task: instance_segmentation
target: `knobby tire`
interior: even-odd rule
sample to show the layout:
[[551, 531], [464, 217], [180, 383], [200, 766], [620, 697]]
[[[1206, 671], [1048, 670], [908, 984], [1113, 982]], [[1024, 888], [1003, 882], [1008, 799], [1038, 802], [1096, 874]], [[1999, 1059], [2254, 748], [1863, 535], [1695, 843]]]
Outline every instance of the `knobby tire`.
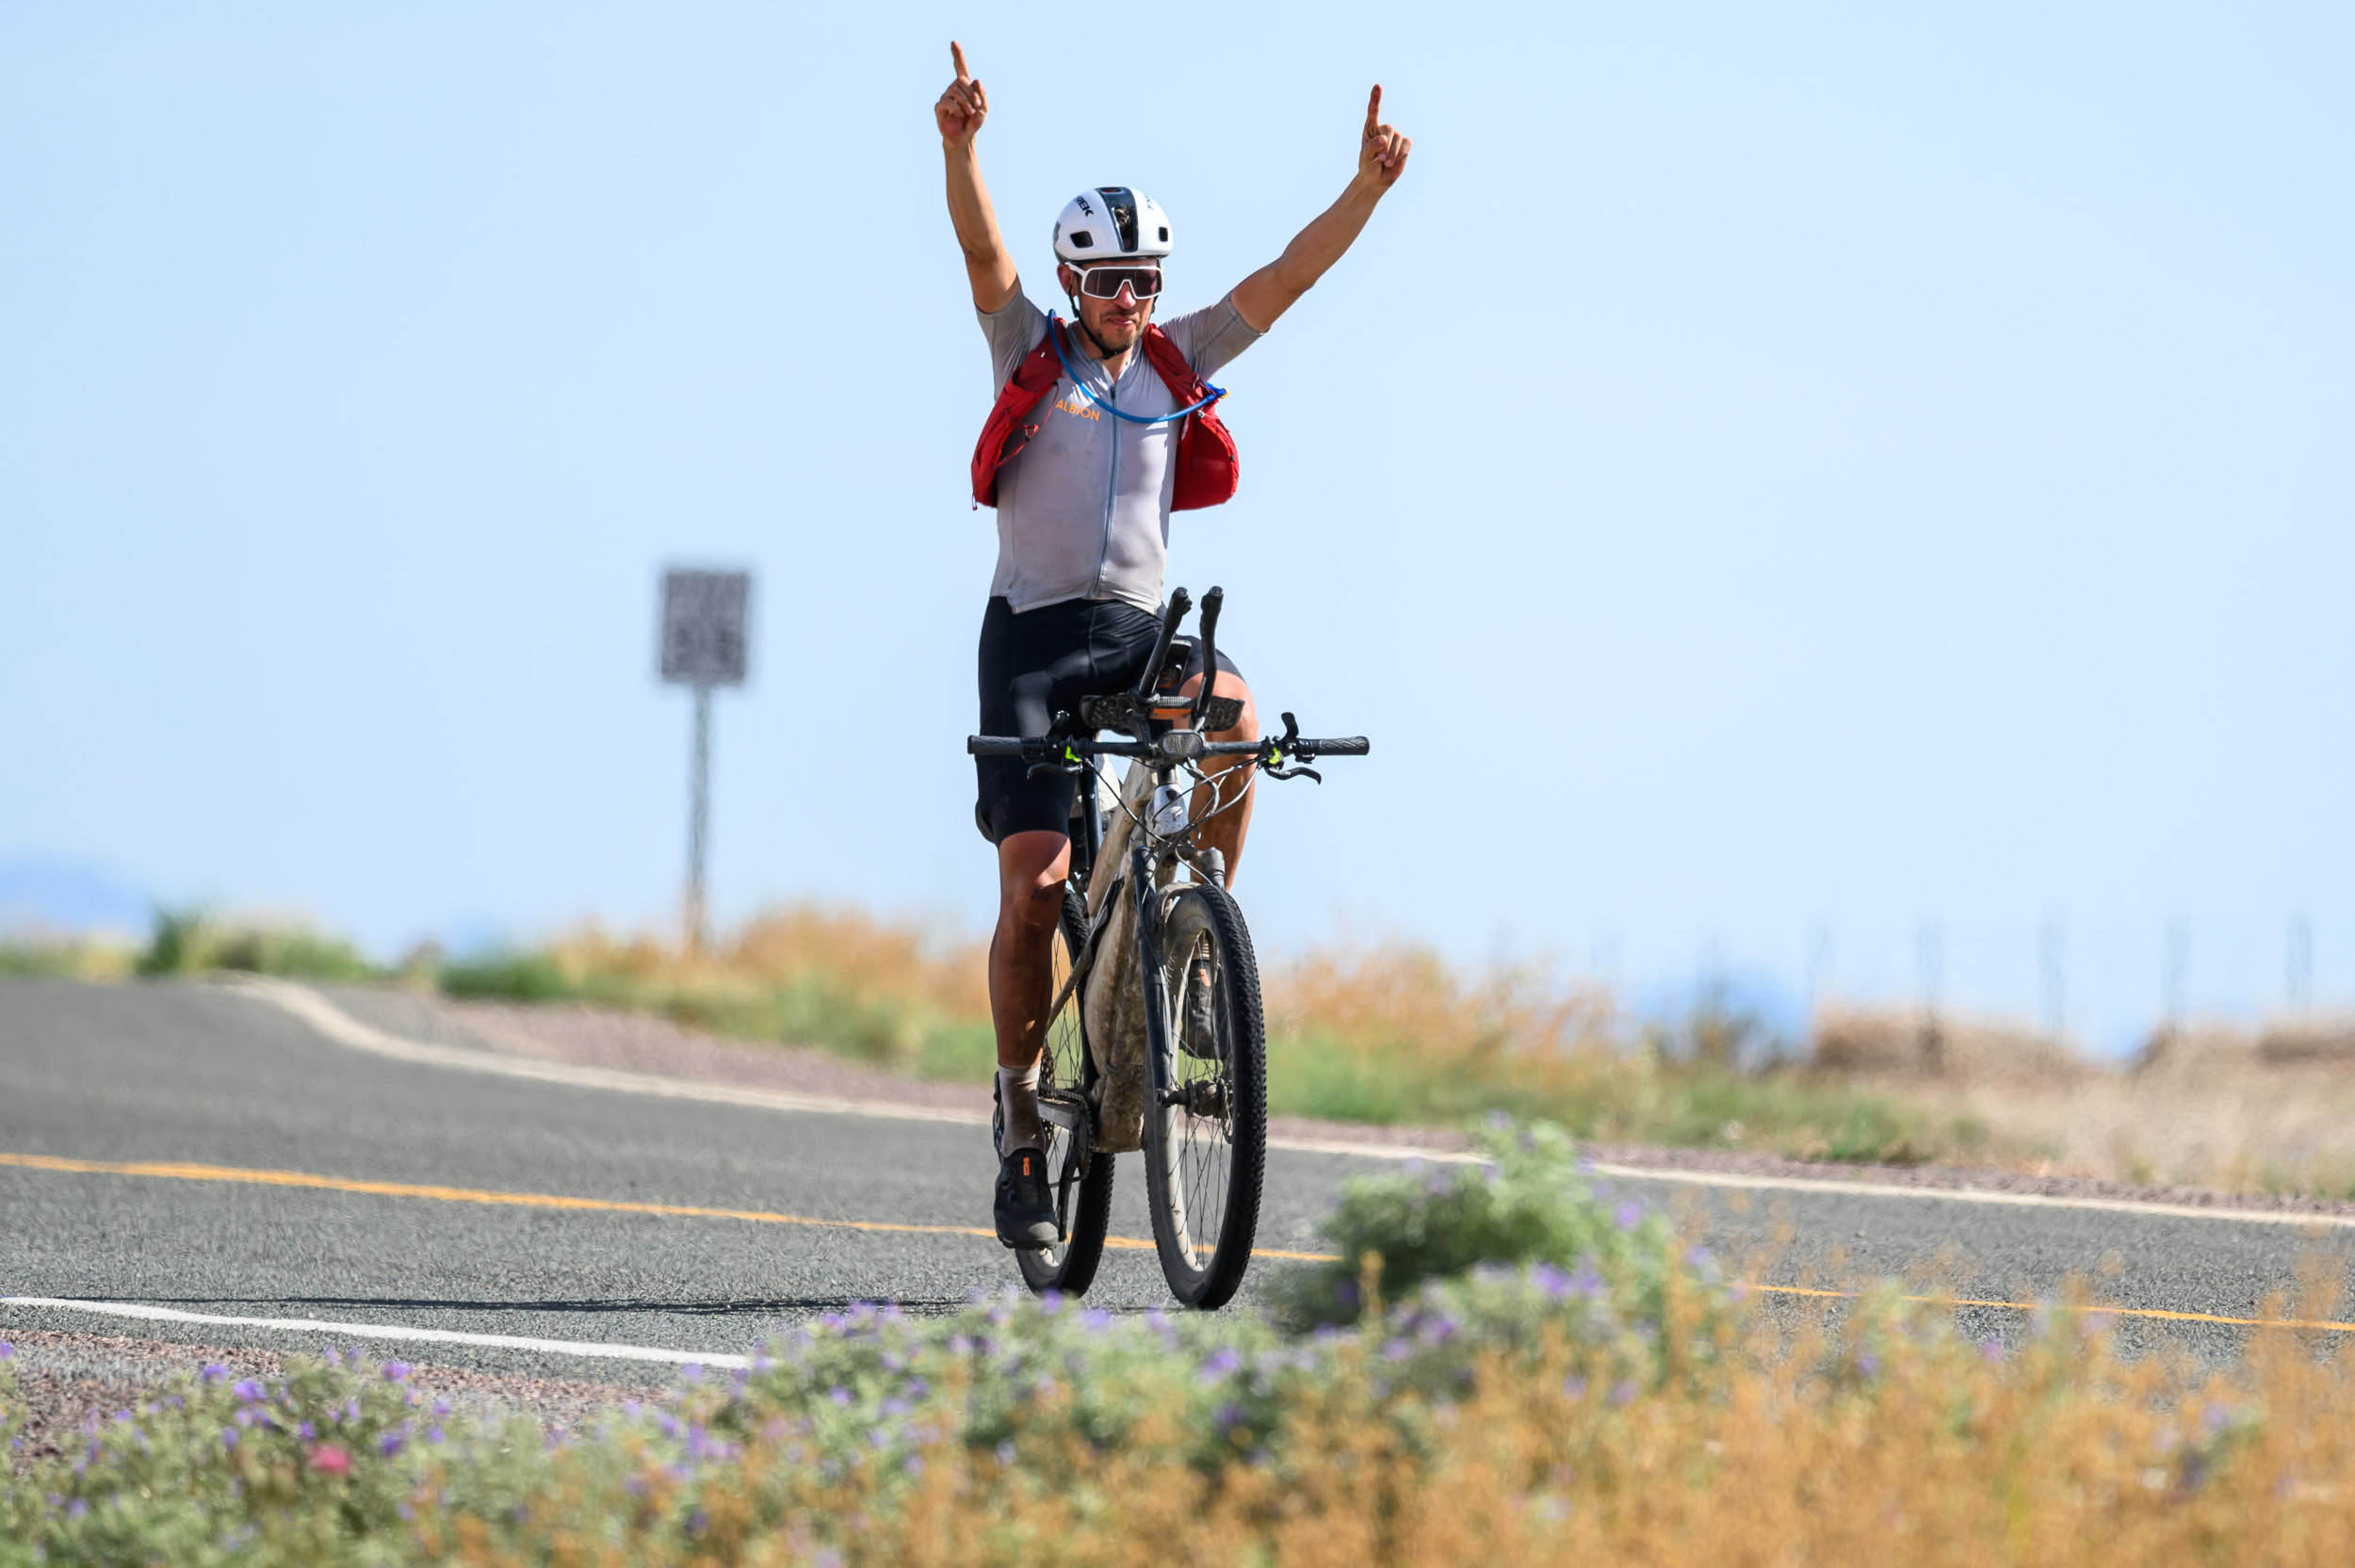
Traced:
[[[1173, 1086], [1206, 1075], [1225, 1077], [1226, 1121], [1192, 1116], [1182, 1107], [1148, 1106], [1145, 1127], [1147, 1195], [1157, 1250], [1173, 1294], [1189, 1306], [1214, 1310], [1229, 1301], [1245, 1275], [1255, 1239], [1264, 1177], [1266, 1139], [1266, 1078], [1264, 1020], [1256, 959], [1241, 911], [1222, 888], [1207, 882], [1186, 888], [1172, 902], [1161, 932], [1167, 997], [1178, 1018], [1163, 1022], [1161, 1048], [1169, 1054]], [[1215, 951], [1219, 1061], [1212, 1067], [1184, 1053], [1179, 1046], [1184, 975], [1200, 936], [1206, 934]], [[1199, 1173], [1185, 1168], [1190, 1154], [1206, 1159], [1215, 1150], [1204, 1139], [1216, 1139], [1226, 1154], [1223, 1209], [1214, 1238], [1203, 1236], [1193, 1211], [1201, 1189], [1187, 1191]], [[1180, 1204], [1188, 1210], [1185, 1240], [1179, 1237]]]

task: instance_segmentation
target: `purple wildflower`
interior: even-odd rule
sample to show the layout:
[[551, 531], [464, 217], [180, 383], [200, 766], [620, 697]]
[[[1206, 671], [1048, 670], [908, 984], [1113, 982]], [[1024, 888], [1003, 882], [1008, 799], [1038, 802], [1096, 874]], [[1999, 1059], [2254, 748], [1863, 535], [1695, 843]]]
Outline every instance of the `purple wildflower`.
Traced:
[[381, 1368], [382, 1378], [388, 1382], [398, 1382], [405, 1381], [413, 1372], [412, 1365], [398, 1361], [387, 1361]]
[[1392, 1361], [1403, 1361], [1412, 1355], [1412, 1346], [1404, 1339], [1394, 1338], [1386, 1342], [1381, 1352], [1385, 1359]]
[[853, 1397], [849, 1388], [836, 1384], [828, 1390], [828, 1398], [836, 1405], [847, 1406], [853, 1402]]
[[200, 1380], [206, 1384], [216, 1384], [228, 1377], [228, 1369], [223, 1364], [206, 1364], [200, 1371]]
[[1635, 1388], [1633, 1383], [1627, 1380], [1621, 1380], [1615, 1384], [1610, 1392], [1610, 1401], [1616, 1407], [1622, 1407], [1631, 1402], [1635, 1396]]
[[439, 1445], [445, 1440], [444, 1429], [437, 1424], [428, 1428], [424, 1434], [426, 1440], [429, 1444]]
[[12, 1358], [15, 1352], [13, 1345], [8, 1341], [0, 1340], [0, 1360], [5, 1360]]
[[1530, 1280], [1549, 1300], [1558, 1300], [1568, 1290], [1570, 1276], [1551, 1263], [1540, 1262], [1530, 1270]]
[[704, 1368], [700, 1364], [688, 1363], [681, 1366], [678, 1375], [682, 1381], [691, 1383], [699, 1382], [704, 1375]]
[[233, 1450], [237, 1447], [239, 1439], [237, 1430], [234, 1427], [224, 1427], [220, 1432], [220, 1441], [225, 1450]]
[[1857, 1359], [1858, 1369], [1861, 1376], [1867, 1379], [1876, 1378], [1882, 1366], [1881, 1358], [1876, 1353], [1868, 1350], [1860, 1354]]
[[401, 1432], [395, 1431], [385, 1432], [381, 1438], [379, 1444], [380, 1454], [385, 1458], [395, 1457], [404, 1448], [406, 1440]]
[[232, 1392], [240, 1401], [254, 1402], [265, 1398], [266, 1389], [258, 1381], [249, 1379], [241, 1380], [233, 1385]]
[[1643, 1206], [1632, 1199], [1620, 1204], [1615, 1213], [1615, 1224], [1622, 1232], [1633, 1230], [1640, 1222], [1644, 1216]]

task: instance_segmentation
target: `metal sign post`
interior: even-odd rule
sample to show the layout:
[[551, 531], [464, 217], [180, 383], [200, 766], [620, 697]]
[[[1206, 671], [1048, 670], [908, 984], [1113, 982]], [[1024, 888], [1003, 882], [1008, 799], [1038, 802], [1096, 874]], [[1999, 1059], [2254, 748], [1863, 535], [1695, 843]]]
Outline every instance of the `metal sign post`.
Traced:
[[708, 807], [710, 698], [715, 686], [741, 686], [746, 679], [749, 573], [672, 569], [664, 572], [659, 654], [661, 678], [667, 683], [690, 685], [694, 691], [688, 874], [683, 913], [686, 941], [692, 950], [706, 944], [706, 873]]

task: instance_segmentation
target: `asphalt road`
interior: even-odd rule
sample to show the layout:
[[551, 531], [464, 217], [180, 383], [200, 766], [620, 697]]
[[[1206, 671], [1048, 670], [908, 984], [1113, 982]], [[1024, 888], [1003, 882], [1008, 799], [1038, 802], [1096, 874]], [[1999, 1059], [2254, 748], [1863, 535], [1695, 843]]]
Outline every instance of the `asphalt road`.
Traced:
[[[51, 1298], [228, 1317], [383, 1325], [713, 1356], [742, 1354], [792, 1321], [865, 1299], [942, 1310], [1015, 1280], [1010, 1257], [983, 1234], [992, 1165], [982, 1131], [934, 1122], [791, 1112], [502, 1078], [380, 1057], [335, 1043], [266, 1000], [218, 986], [0, 981], [0, 1298]], [[2190, 1218], [2048, 1204], [1996, 1205], [1937, 1195], [1776, 1190], [1731, 1194], [1684, 1184], [1622, 1178], [1619, 1190], [1665, 1204], [1694, 1204], [1713, 1250], [1737, 1260], [1788, 1228], [1767, 1284], [1898, 1274], [1941, 1258], [1965, 1295], [2022, 1304], [2055, 1297], [2071, 1275], [2092, 1276], [2130, 1343], [2184, 1339], [2208, 1357], [2234, 1354], [2249, 1329], [2165, 1314], [2248, 1319], [2321, 1248], [2344, 1279], [2354, 1231], [2230, 1217]], [[351, 1341], [333, 1331], [111, 1317], [59, 1306], [0, 1304], [0, 1326], [284, 1350]], [[670, 1364], [458, 1340], [373, 1344], [375, 1353], [458, 1366], [634, 1383], [669, 1377]], [[1280, 1150], [1272, 1155], [1262, 1248], [1317, 1251], [1316, 1224], [1340, 1183], [1374, 1159]], [[1131, 1310], [1169, 1302], [1152, 1253], [1111, 1252], [1089, 1301]], [[1124, 1156], [1114, 1207], [1114, 1235], [1148, 1238], [1140, 1166]], [[1986, 1306], [1963, 1312], [1973, 1334], [2018, 1335], [2027, 1312]], [[1254, 1283], [1298, 1265], [1269, 1257], [1255, 1265]], [[629, 1204], [739, 1213], [622, 1211]], [[784, 1219], [860, 1221], [878, 1228], [836, 1228]]]

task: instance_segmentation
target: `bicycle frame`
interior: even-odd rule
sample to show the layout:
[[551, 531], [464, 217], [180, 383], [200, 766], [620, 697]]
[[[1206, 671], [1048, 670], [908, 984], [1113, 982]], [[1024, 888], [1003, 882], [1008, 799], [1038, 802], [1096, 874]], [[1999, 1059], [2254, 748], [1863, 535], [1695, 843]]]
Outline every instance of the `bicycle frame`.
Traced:
[[[1163, 916], [1176, 878], [1177, 865], [1185, 865], [1191, 880], [1204, 877], [1192, 836], [1217, 808], [1166, 834], [1146, 819], [1152, 802], [1186, 768], [1200, 779], [1200, 764], [1217, 756], [1244, 769], [1247, 788], [1260, 772], [1279, 780], [1317, 774], [1304, 765], [1321, 755], [1367, 755], [1365, 737], [1303, 739], [1290, 712], [1281, 736], [1248, 742], [1211, 742], [1203, 734], [1220, 699], [1215, 699], [1215, 629], [1224, 592], [1215, 587], [1204, 597], [1199, 656], [1205, 675], [1190, 703], [1152, 690], [1191, 602], [1181, 587], [1172, 593], [1153, 656], [1117, 718], [1088, 718], [1089, 738], [1080, 738], [1071, 715], [1060, 715], [1048, 736], [970, 736], [969, 754], [1019, 758], [1035, 768], [1053, 768], [1080, 775], [1079, 832], [1072, 845], [1072, 873], [1084, 891], [1086, 938], [1064, 990], [1048, 1010], [1050, 1017], [1085, 986], [1113, 917], [1107, 904], [1116, 885], [1132, 900], [1145, 1007], [1148, 1114], [1166, 1114], [1174, 1094], [1174, 1028], [1162, 958]], [[1070, 1152], [1058, 1181], [1059, 1227], [1067, 1234], [1071, 1187], [1093, 1155], [1096, 1111], [1084, 1092], [1060, 1088], [1040, 1094], [1040, 1116], [1070, 1135]], [[1130, 758], [1111, 821], [1103, 816], [1095, 757]], [[1095, 730], [1122, 729], [1133, 738], [1110, 743], [1092, 738]], [[1107, 873], [1126, 862], [1125, 879]]]

